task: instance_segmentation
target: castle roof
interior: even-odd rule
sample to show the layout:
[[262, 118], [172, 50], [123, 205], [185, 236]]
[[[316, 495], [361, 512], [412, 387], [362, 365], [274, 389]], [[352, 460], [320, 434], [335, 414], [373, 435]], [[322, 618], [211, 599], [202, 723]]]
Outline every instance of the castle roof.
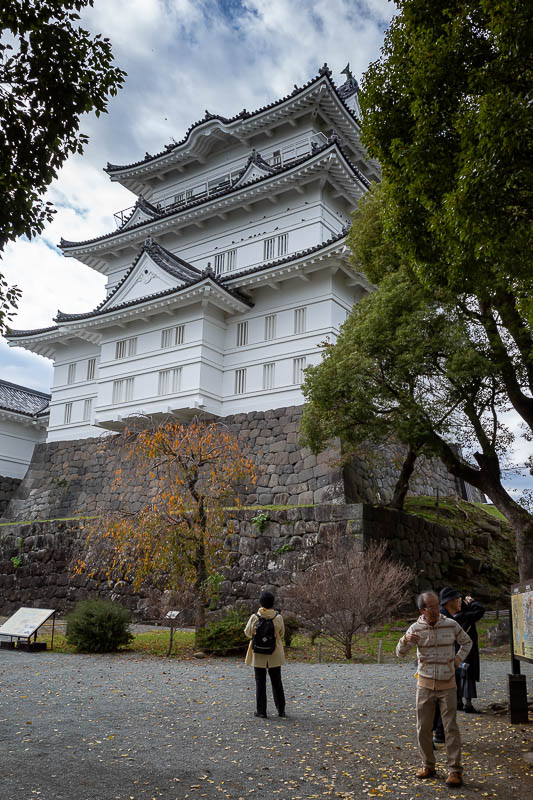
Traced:
[[[252, 275], [256, 282], [263, 272], [267, 281], [273, 274], [277, 280], [293, 276], [291, 270], [304, 270], [307, 259], [319, 262], [322, 256], [329, 257], [345, 249], [346, 230], [323, 243], [276, 260], [239, 272], [216, 276], [210, 267], [201, 272], [189, 265], [198, 275], [170, 288], [120, 303], [113, 304], [113, 300], [135, 269], [133, 265], [113, 292], [92, 311], [73, 314], [58, 312], [55, 327], [35, 330], [10, 330], [8, 337], [10, 343], [24, 346], [49, 357], [54, 352], [55, 344], [66, 335], [70, 337], [76, 335], [76, 331], [83, 331], [82, 339], [99, 334], [89, 334], [85, 326], [125, 318], [133, 313], [144, 314], [148, 308], [165, 310], [171, 304], [209, 299], [213, 302], [222, 303], [232, 310], [244, 311], [254, 303], [238, 289], [241, 281], [245, 286]], [[145, 244], [138, 257], [137, 262], [144, 251], [155, 255], [166, 265], [171, 257], [183, 265], [187, 264], [156, 243]], [[358, 282], [364, 282], [364, 278], [357, 278]]]
[[261, 118], [264, 118], [264, 124], [270, 125], [272, 120], [272, 112], [278, 112], [285, 106], [288, 115], [294, 106], [300, 106], [305, 96], [311, 94], [310, 90], [319, 88], [321, 84], [333, 95], [343, 112], [351, 117], [353, 123], [358, 124], [358, 118], [345, 102], [358, 88], [355, 79], [348, 79], [341, 87], [337, 87], [331, 78], [331, 71], [325, 63], [315, 77], [300, 87], [295, 85], [293, 92], [252, 112], [245, 109], [230, 118], [217, 114], [213, 114], [206, 110], [204, 117], [191, 125], [181, 140], [177, 142], [173, 141], [157, 154], [146, 153], [143, 159], [129, 164], [119, 165], [108, 163], [105, 171], [112, 177], [120, 178], [140, 172], [157, 171], [159, 167], [177, 161], [186, 156], [194, 138], [203, 135], [212, 139], [211, 132], [214, 128], [225, 134], [239, 138], [255, 132], [261, 127]]
[[[290, 179], [298, 180], [304, 170], [313, 168], [320, 169], [325, 167], [329, 170], [333, 167], [327, 156], [334, 152], [337, 156], [339, 164], [349, 180], [345, 184], [355, 196], [361, 194], [370, 187], [370, 182], [350, 160], [336, 135], [332, 135], [323, 146], [317, 145], [311, 154], [307, 154], [285, 166], [260, 170], [261, 174], [246, 182], [241, 182], [243, 176], [233, 185], [199, 199], [193, 199], [177, 208], [158, 211], [157, 218], [144, 219], [135, 224], [129, 224], [117, 230], [92, 239], [76, 242], [61, 239], [59, 246], [68, 254], [73, 255], [81, 260], [83, 255], [89, 256], [94, 253], [93, 247], [100, 249], [100, 245], [123, 240], [130, 241], [138, 236], [145, 229], [154, 231], [168, 227], [180, 221], [188, 222], [190, 218], [196, 219], [200, 213], [205, 216], [225, 208], [230, 201], [242, 203], [271, 190], [279, 182], [285, 187]], [[105, 270], [99, 263], [96, 255], [89, 265], [96, 269]], [[258, 154], [251, 154], [255, 161], [249, 160], [249, 164], [258, 162]], [[83, 253], [74, 252], [83, 249]]]
[[21, 414], [27, 417], [37, 418], [44, 413], [48, 413], [48, 406], [52, 395], [15, 384], [0, 379], [0, 410]]

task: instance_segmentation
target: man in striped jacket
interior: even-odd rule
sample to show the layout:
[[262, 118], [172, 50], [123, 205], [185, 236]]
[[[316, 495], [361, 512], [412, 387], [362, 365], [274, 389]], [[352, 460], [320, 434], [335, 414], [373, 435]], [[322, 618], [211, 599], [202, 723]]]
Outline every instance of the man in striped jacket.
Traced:
[[[472, 640], [457, 622], [440, 614], [439, 598], [434, 592], [426, 591], [417, 597], [417, 605], [421, 615], [400, 639], [396, 649], [397, 656], [406, 655], [413, 645], [417, 645], [418, 671], [418, 681], [416, 697], [417, 731], [418, 745], [423, 764], [417, 773], [417, 778], [430, 778], [436, 774], [432, 730], [436, 702], [438, 701], [444, 726], [448, 767], [447, 786], [458, 787], [462, 785], [461, 746], [460, 736], [456, 718], [457, 712], [455, 669], [467, 656], [472, 646]], [[459, 651], [455, 653], [455, 641], [459, 644]]]

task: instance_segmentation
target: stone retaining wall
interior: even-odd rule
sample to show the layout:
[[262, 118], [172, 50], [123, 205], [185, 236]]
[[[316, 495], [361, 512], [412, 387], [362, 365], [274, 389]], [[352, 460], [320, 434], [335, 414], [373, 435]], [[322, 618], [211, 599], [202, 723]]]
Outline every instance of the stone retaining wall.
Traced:
[[[457, 573], [456, 563], [472, 543], [472, 537], [459, 530], [427, 522], [420, 517], [361, 504], [331, 504], [270, 511], [270, 520], [262, 532], [252, 523], [257, 511], [245, 510], [229, 513], [224, 547], [227, 552], [227, 564], [221, 571], [224, 579], [220, 588], [219, 607], [242, 605], [254, 608], [260, 590], [267, 587], [274, 590], [282, 604], [285, 590], [299, 574], [316, 562], [324, 548], [335, 537], [343, 537], [350, 545], [361, 549], [371, 541], [386, 539], [392, 556], [409, 565], [418, 573], [413, 590], [442, 586], [448, 579], [456, 585]], [[136, 619], [157, 619], [164, 609], [164, 592], [148, 587], [136, 595], [129, 584], [121, 582], [109, 588], [78, 576], [71, 578], [67, 566], [78, 551], [81, 537], [85, 537], [84, 520], [32, 522], [25, 525], [5, 525], [0, 528], [0, 614], [11, 614], [22, 605], [53, 608], [67, 612], [76, 601], [95, 593], [118, 600], [132, 610]], [[481, 534], [489, 540], [491, 534]]]
[[[253, 491], [242, 497], [246, 505], [280, 505], [298, 506], [315, 504], [352, 502], [383, 503], [390, 500], [402, 461], [402, 448], [389, 445], [375, 449], [345, 468], [338, 466], [340, 452], [338, 442], [316, 456], [298, 444], [298, 429], [303, 407], [291, 407], [262, 412], [234, 415], [219, 420], [240, 438], [244, 452], [255, 461], [259, 477]], [[151, 500], [155, 489], [149, 478], [127, 480], [128, 464], [120, 461], [120, 455], [107, 448], [105, 437], [36, 445], [28, 472], [4, 513], [3, 519], [27, 521], [88, 514], [124, 508], [135, 511]], [[469, 497], [464, 486], [448, 473], [438, 460], [418, 459], [411, 484], [411, 493], [431, 495], [458, 495], [467, 499], [482, 499]], [[119, 465], [123, 471], [124, 481], [120, 486], [115, 479]]]
[[19, 486], [21, 482], [21, 478], [16, 478], [4, 476], [0, 476], [0, 519]]

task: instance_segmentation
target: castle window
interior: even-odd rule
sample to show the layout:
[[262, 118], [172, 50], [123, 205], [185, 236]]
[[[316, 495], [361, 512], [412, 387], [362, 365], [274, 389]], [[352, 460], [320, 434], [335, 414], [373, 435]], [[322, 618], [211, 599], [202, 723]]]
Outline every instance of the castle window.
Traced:
[[264, 260], [272, 260], [275, 256], [275, 249], [276, 237], [265, 239], [264, 244]]
[[281, 235], [269, 238], [264, 241], [264, 260], [271, 260], [277, 257], [278, 258], [282, 257], [288, 253], [288, 233]]
[[264, 339], [269, 340], [276, 338], [276, 325], [277, 315], [275, 314], [265, 316], [265, 320]]
[[306, 331], [306, 307], [302, 307], [294, 310], [294, 333], [298, 334], [302, 333]]
[[236, 265], [237, 250], [234, 249], [227, 252], [226, 271], [230, 271], [234, 269]]
[[161, 348], [166, 348], [185, 343], [184, 342], [184, 325], [181, 325], [164, 329], [161, 331]]
[[73, 403], [68, 401], [65, 405], [64, 410], [64, 424], [70, 424], [72, 419], [72, 409]]
[[215, 267], [215, 274], [220, 274], [234, 269], [236, 265], [237, 250], [233, 249], [226, 252], [215, 255], [215, 259], [214, 263]]
[[126, 378], [113, 381], [112, 394], [112, 404], [117, 404], [130, 401], [133, 399], [134, 378]]
[[92, 411], [93, 399], [89, 398], [90, 399], [85, 399], [84, 403], [83, 416], [83, 421], [90, 421], [92, 415]]
[[134, 337], [126, 339], [116, 341], [115, 359], [120, 359], [128, 357], [135, 356], [137, 352], [137, 337]]
[[244, 346], [248, 344], [248, 321], [237, 323], [236, 347]]
[[301, 384], [304, 380], [304, 376], [303, 372], [306, 366], [306, 357], [300, 357], [293, 359], [293, 384]]
[[160, 371], [159, 373], [158, 388], [158, 395], [174, 394], [181, 390], [181, 378], [182, 368], [178, 367]]
[[214, 266], [215, 264], [215, 274], [222, 274], [225, 270], [225, 253], [222, 253], [215, 255]]
[[95, 379], [96, 358], [92, 358], [88, 360], [87, 365], [87, 374], [86, 378], [89, 382]]
[[246, 392], [246, 368], [235, 370], [235, 394], [242, 394]]
[[273, 389], [275, 385], [275, 362], [263, 364], [263, 389]]
[[278, 257], [286, 255], [288, 251], [288, 233], [286, 233], [277, 237], [277, 253]]
[[69, 363], [68, 366], [67, 384], [71, 384], [75, 383], [76, 377], [76, 363]]
[[270, 162], [272, 166], [281, 166], [282, 163], [281, 152], [280, 150], [275, 150], [277, 151], [274, 151]]

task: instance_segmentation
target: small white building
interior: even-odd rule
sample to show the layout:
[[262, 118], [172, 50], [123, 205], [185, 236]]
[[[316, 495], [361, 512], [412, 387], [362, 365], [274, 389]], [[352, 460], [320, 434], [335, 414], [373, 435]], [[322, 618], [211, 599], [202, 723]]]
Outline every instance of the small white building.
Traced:
[[84, 242], [61, 241], [63, 255], [76, 258], [107, 277], [107, 297], [94, 309], [75, 314], [60, 310], [49, 328], [11, 332], [8, 341], [54, 360], [54, 373], [47, 441], [92, 437], [106, 430], [119, 430], [128, 416], [141, 413], [157, 417], [171, 413], [185, 419], [200, 411], [215, 417], [302, 404], [301, 386], [303, 368], [320, 360], [319, 343], [334, 340], [353, 305], [371, 288], [364, 276], [355, 274], [349, 264], [345, 240], [351, 212], [380, 171], [361, 146], [356, 82], [348, 71], [348, 80], [338, 88], [325, 64], [316, 78], [287, 96], [252, 113], [244, 110], [231, 119], [208, 113], [179, 140], [131, 165], [107, 165], [107, 174], [137, 195], [134, 206], [116, 214], [117, 230]]
[[26, 387], [0, 380], [0, 476], [12, 478], [23, 478], [31, 460], [35, 444], [46, 440], [46, 433], [48, 422], [50, 395]]

